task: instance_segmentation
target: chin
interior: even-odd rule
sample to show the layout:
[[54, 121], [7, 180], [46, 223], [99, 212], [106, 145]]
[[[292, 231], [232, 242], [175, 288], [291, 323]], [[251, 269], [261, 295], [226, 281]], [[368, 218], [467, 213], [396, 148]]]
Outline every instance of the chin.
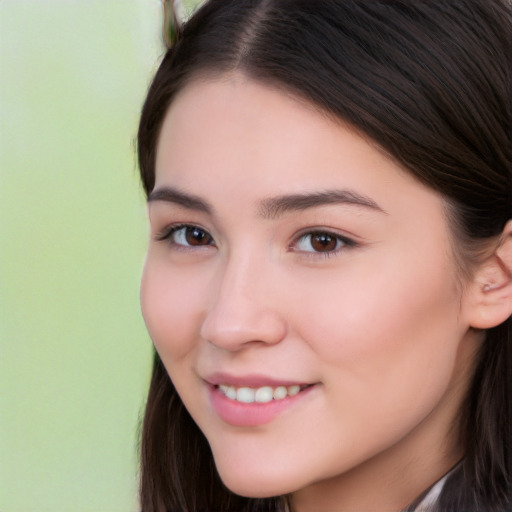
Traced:
[[234, 493], [243, 497], [250, 498], [266, 498], [285, 495], [297, 490], [300, 486], [291, 482], [289, 478], [283, 479], [287, 472], [283, 471], [280, 475], [273, 472], [267, 472], [267, 474], [263, 474], [253, 471], [248, 468], [226, 468], [221, 465], [217, 464], [217, 470], [222, 481], [227, 488]]
[[221, 478], [225, 486], [233, 493], [246, 498], [267, 498], [279, 496], [287, 494], [288, 492], [282, 490], [282, 487], [274, 485], [256, 485], [252, 482], [248, 482], [240, 479], [231, 480], [222, 478], [222, 475]]

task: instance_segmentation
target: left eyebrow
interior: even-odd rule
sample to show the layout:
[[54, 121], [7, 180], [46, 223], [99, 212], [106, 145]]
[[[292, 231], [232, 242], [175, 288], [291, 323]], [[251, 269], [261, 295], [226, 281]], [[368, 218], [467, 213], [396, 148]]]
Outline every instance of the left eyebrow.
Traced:
[[351, 190], [331, 190], [322, 192], [287, 195], [280, 196], [264, 200], [260, 203], [259, 212], [260, 216], [267, 219], [274, 219], [286, 213], [296, 211], [302, 211], [311, 208], [334, 204], [343, 204], [367, 208], [382, 213], [387, 214], [387, 212], [382, 208], [372, 199], [368, 197]]

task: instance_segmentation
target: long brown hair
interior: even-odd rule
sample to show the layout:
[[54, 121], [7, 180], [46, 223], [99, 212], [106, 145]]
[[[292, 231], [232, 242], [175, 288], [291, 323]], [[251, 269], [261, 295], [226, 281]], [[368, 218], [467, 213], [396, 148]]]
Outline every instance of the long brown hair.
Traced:
[[[417, 178], [442, 194], [450, 207], [450, 220], [461, 263], [471, 260], [479, 243], [500, 234], [512, 213], [512, 6], [508, 0], [209, 0], [185, 26], [177, 44], [166, 53], [151, 86], [143, 108], [138, 135], [139, 162], [143, 187], [150, 194], [155, 182], [155, 157], [160, 128], [172, 99], [188, 82], [204, 75], [218, 75], [234, 70], [302, 97], [330, 115], [342, 119], [369, 136]], [[255, 500], [238, 497], [225, 488], [217, 475], [208, 443], [184, 407], [156, 352], [154, 368], [143, 425], [141, 448], [141, 504], [143, 512], [213, 512], [286, 511], [285, 497]], [[488, 331], [461, 418], [460, 435], [466, 446], [465, 459], [445, 485], [436, 510], [441, 511], [511, 511], [512, 416], [512, 319]]]

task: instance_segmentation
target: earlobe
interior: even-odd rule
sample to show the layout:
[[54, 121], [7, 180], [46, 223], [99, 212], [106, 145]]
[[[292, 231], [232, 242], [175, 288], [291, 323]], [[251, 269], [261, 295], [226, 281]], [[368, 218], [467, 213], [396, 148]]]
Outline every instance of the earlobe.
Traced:
[[471, 295], [470, 302], [470, 325], [477, 329], [488, 329], [501, 324], [512, 315], [512, 219], [506, 225], [496, 250], [478, 268], [467, 291]]

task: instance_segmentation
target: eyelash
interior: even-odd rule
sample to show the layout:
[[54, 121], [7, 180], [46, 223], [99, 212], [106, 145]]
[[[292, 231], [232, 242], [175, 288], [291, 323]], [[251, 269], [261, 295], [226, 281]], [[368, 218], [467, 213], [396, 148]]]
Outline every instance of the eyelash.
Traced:
[[[298, 235], [292, 242], [289, 247], [289, 250], [293, 252], [299, 252], [307, 257], [320, 257], [329, 258], [349, 249], [357, 247], [359, 245], [354, 240], [328, 230], [318, 229], [306, 231]], [[308, 238], [312, 238], [316, 236], [326, 236], [336, 242], [336, 246], [333, 250], [323, 251], [307, 251], [295, 249], [296, 245], [300, 242]], [[309, 244], [312, 245], [311, 239]]]
[[205, 247], [214, 246], [214, 243], [194, 246], [195, 245], [186, 245], [178, 243], [173, 240], [173, 236], [178, 232], [183, 229], [195, 229], [203, 233], [207, 236], [211, 238], [212, 242], [214, 242], [213, 238], [208, 232], [208, 231], [199, 226], [190, 224], [174, 224], [166, 227], [159, 233], [155, 237], [157, 241], [163, 241], [167, 242], [170, 246], [176, 249], [185, 250], [190, 250], [196, 248], [201, 248]]
[[[348, 249], [353, 248], [358, 246], [357, 242], [345, 236], [340, 235], [328, 230], [316, 229], [303, 232], [293, 239], [292, 243], [288, 247], [289, 251], [300, 253], [308, 257], [324, 257], [328, 258]], [[178, 224], [167, 226], [155, 237], [157, 241], [166, 241], [171, 247], [181, 250], [192, 250], [206, 247], [215, 246], [215, 241], [208, 231], [197, 225], [189, 224]], [[316, 236], [325, 236], [335, 241], [336, 246], [333, 250], [323, 251], [315, 251], [297, 250], [296, 245], [310, 237]], [[187, 245], [174, 241], [172, 237], [182, 229], [195, 229], [203, 233], [210, 238], [211, 243], [194, 245]]]

